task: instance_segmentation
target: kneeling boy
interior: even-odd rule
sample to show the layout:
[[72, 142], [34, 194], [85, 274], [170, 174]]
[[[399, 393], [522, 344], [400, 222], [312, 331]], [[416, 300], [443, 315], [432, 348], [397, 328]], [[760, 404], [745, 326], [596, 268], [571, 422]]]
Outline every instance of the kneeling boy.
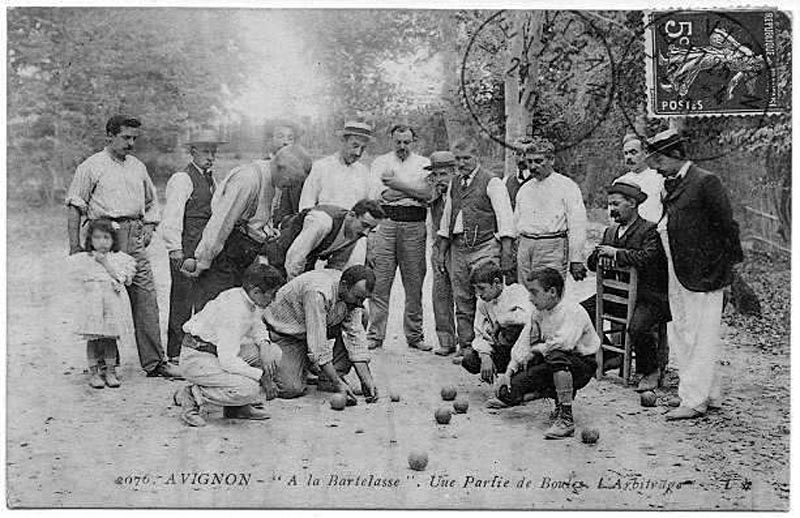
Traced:
[[516, 283], [509, 286], [504, 285], [504, 275], [498, 264], [492, 261], [485, 261], [477, 265], [470, 273], [470, 281], [478, 297], [475, 321], [475, 338], [472, 347], [464, 348], [461, 365], [472, 374], [480, 374], [483, 381], [494, 384], [496, 372], [505, 372], [511, 356], [511, 350], [524, 326], [530, 321], [532, 308], [528, 293], [524, 286]]
[[496, 386], [496, 397], [507, 405], [519, 404], [527, 393], [556, 399], [556, 410], [551, 414], [552, 424], [545, 434], [546, 439], [557, 439], [573, 436], [575, 428], [572, 412], [573, 396], [590, 381], [596, 369], [595, 354], [600, 345], [600, 339], [595, 331], [587, 313], [579, 304], [563, 300], [564, 280], [560, 273], [552, 268], [547, 267], [533, 270], [526, 279], [531, 301], [536, 309], [512, 350], [512, 358], [504, 374], [499, 377]]
[[174, 398], [182, 408], [181, 419], [190, 426], [204, 426], [205, 422], [201, 415], [201, 406], [207, 403], [222, 406], [224, 418], [265, 420], [270, 416], [257, 407], [264, 398], [262, 387], [268, 400], [274, 398], [277, 390], [274, 379], [281, 356], [280, 348], [271, 342], [263, 318], [263, 311], [273, 300], [276, 292], [286, 281], [275, 267], [253, 263], [244, 273], [242, 287], [232, 288], [221, 293], [183, 325], [185, 335], [182, 345], [180, 364], [183, 376], [189, 382]]

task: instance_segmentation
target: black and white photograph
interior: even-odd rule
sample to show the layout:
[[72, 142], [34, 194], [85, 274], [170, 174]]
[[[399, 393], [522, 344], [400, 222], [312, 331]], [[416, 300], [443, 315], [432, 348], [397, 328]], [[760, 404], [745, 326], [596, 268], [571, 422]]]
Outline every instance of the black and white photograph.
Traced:
[[793, 5], [642, 1], [637, 4], [520, 2], [296, 5], [252, 2], [70, 3], [4, 2], [6, 63], [5, 509], [158, 509], [586, 511], [790, 511], [792, 93]]

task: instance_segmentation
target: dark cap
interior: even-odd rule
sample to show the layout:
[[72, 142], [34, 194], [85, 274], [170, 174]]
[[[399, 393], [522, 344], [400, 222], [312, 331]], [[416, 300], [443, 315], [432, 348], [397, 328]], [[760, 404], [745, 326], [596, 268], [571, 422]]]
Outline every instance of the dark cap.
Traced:
[[643, 192], [639, 186], [631, 183], [619, 181], [612, 184], [607, 190], [607, 194], [611, 194], [616, 193], [635, 200], [637, 204], [640, 204], [648, 198], [647, 194]]

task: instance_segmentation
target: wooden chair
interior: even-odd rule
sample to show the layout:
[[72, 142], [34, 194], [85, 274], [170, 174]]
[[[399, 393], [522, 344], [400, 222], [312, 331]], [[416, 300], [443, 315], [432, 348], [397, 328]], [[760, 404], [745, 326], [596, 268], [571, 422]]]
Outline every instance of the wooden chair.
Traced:
[[[598, 266], [596, 275], [597, 283], [596, 308], [595, 322], [597, 331], [601, 338], [601, 345], [596, 355], [597, 365], [596, 377], [600, 380], [603, 376], [604, 351], [612, 351], [622, 355], [622, 363], [620, 374], [626, 384], [630, 383], [632, 362], [634, 354], [630, 336], [627, 330], [635, 308], [638, 277], [636, 269], [632, 267], [617, 267], [604, 270]], [[661, 374], [658, 385], [661, 386], [668, 361], [668, 349], [666, 324], [661, 323], [658, 328], [658, 357]], [[612, 344], [605, 344], [606, 336]], [[608, 321], [609, 329], [604, 328]]]

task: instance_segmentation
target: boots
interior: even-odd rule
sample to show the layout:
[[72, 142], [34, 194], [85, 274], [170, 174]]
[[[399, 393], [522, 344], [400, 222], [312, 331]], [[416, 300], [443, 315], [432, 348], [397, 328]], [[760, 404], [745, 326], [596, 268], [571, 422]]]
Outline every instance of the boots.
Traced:
[[105, 383], [108, 387], [112, 388], [116, 388], [120, 387], [120, 382], [117, 376], [116, 372], [116, 368], [112, 360], [107, 360], [104, 375], [105, 379]]
[[230, 419], [238, 419], [261, 420], [269, 419], [270, 417], [268, 413], [264, 410], [255, 408], [251, 405], [245, 405], [243, 406], [229, 406], [223, 407], [223, 417]]
[[194, 397], [191, 390], [190, 385], [186, 385], [179, 391], [174, 394], [173, 399], [176, 404], [181, 407], [180, 419], [186, 424], [193, 427], [201, 427], [207, 425], [200, 413], [200, 406]]
[[101, 374], [100, 368], [98, 365], [90, 366], [90, 373], [89, 384], [92, 388], [99, 389], [103, 389], [105, 386], [105, 382]]
[[547, 439], [560, 439], [572, 436], [574, 435], [575, 427], [573, 418], [571, 405], [559, 405], [559, 411], [554, 422], [543, 436]]

